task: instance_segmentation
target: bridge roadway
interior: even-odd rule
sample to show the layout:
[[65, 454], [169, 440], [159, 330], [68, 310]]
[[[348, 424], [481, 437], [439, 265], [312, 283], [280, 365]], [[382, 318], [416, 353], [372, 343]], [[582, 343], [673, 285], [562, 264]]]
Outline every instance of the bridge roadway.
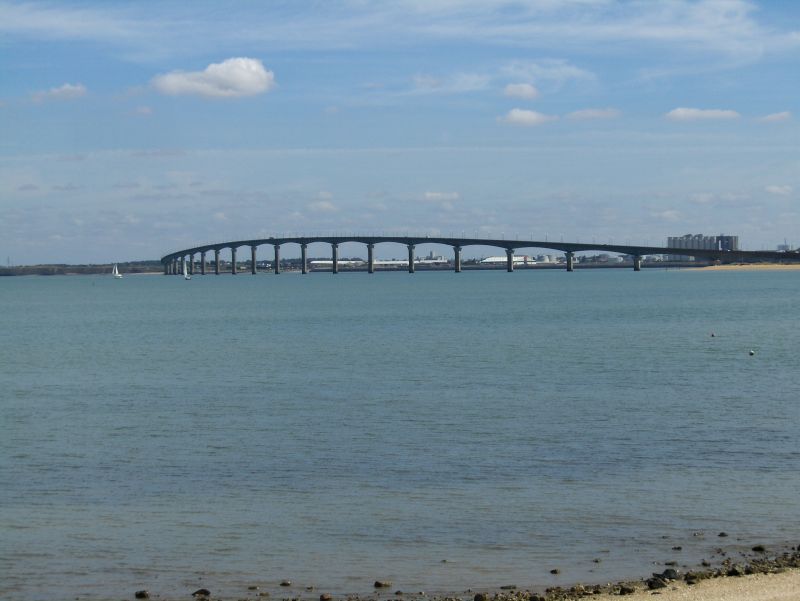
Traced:
[[280, 273], [280, 247], [286, 244], [300, 245], [302, 274], [308, 273], [307, 262], [307, 245], [314, 243], [326, 243], [331, 246], [332, 272], [338, 273], [338, 246], [343, 243], [353, 242], [365, 244], [368, 252], [367, 266], [369, 274], [375, 272], [374, 248], [376, 244], [385, 243], [401, 244], [407, 246], [409, 259], [408, 272], [415, 272], [414, 259], [415, 246], [423, 244], [437, 244], [451, 246], [454, 250], [454, 272], [461, 272], [461, 250], [468, 246], [487, 246], [505, 249], [507, 271], [512, 272], [514, 268], [513, 256], [516, 250], [528, 248], [549, 249], [564, 252], [566, 256], [566, 271], [573, 271], [575, 252], [594, 251], [626, 254], [633, 257], [633, 270], [640, 271], [642, 256], [658, 254], [686, 255], [726, 262], [741, 262], [757, 260], [781, 261], [786, 259], [799, 260], [800, 256], [797, 251], [787, 253], [776, 251], [734, 251], [645, 246], [524, 240], [436, 237], [421, 236], [318, 236], [273, 238], [233, 241], [194, 247], [170, 253], [161, 258], [165, 275], [183, 274], [183, 264], [188, 261], [189, 274], [194, 272], [195, 254], [200, 254], [200, 274], [206, 274], [206, 253], [214, 251], [214, 274], [220, 274], [220, 250], [231, 249], [231, 273], [236, 274], [237, 248], [249, 247], [251, 251], [250, 261], [251, 273], [256, 275], [257, 249], [261, 246], [272, 246], [274, 250], [274, 273]]

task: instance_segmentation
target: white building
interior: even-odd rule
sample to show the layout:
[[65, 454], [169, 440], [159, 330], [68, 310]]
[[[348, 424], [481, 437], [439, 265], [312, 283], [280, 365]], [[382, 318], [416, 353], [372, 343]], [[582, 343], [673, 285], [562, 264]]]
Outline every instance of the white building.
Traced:
[[[505, 265], [507, 262], [507, 256], [491, 256], [480, 260], [479, 263], [483, 265]], [[513, 265], [535, 265], [536, 261], [529, 256], [525, 255], [513, 255]]]

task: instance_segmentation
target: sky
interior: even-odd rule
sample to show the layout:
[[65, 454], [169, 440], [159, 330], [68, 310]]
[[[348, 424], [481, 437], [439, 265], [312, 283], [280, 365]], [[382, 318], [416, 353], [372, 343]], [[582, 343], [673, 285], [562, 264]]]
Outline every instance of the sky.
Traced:
[[[757, 250], [800, 241], [800, 2], [775, 0], [330, 0], [242, 2], [0, 1], [0, 260], [13, 264], [102, 262], [155, 259], [173, 250], [213, 242], [271, 236], [364, 233], [476, 236], [664, 245], [668, 236], [694, 233], [739, 235], [741, 247]], [[403, 256], [400, 247], [378, 248], [377, 256]], [[339, 256], [365, 254], [356, 245]]]

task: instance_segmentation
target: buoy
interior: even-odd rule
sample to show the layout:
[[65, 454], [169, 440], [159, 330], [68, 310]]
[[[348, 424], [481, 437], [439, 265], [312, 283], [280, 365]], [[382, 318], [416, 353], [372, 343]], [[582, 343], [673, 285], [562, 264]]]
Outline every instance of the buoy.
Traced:
[[755, 355], [755, 351], [754, 350], [750, 350], [749, 353], [750, 357], [751, 356]]

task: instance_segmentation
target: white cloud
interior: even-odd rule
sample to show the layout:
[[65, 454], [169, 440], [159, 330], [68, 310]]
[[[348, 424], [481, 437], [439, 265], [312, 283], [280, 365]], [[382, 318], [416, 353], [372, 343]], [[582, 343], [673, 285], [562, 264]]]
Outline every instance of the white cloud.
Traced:
[[618, 0], [528, 0], [520, 3], [507, 0], [398, 0], [386, 2], [360, 0], [325, 3], [326, 11], [305, 11], [300, 3], [289, 3], [285, 9], [267, 10], [255, 3], [226, 11], [191, 10], [180, 3], [158, 3], [157, 9], [145, 3], [124, 4], [102, 3], [90, 9], [86, 3], [0, 2], [0, 33], [48, 39], [89, 39], [132, 47], [138, 56], [177, 55], [206, 50], [209, 46], [228, 47], [257, 44], [274, 50], [321, 48], [363, 49], [400, 40], [418, 44], [431, 40], [468, 40], [474, 43], [498, 42], [525, 48], [584, 48], [633, 45], [666, 49], [666, 55], [695, 55], [708, 62], [710, 53], [743, 61], [757, 61], [769, 52], [792, 55], [800, 45], [800, 34], [792, 28], [792, 19], [780, 19], [753, 0], [672, 0], [629, 2]]
[[545, 59], [537, 61], [514, 61], [504, 66], [501, 71], [507, 77], [538, 82], [549, 82], [559, 87], [572, 80], [592, 81], [597, 78], [594, 74], [578, 67], [563, 59]]
[[573, 120], [585, 120], [608, 119], [614, 119], [620, 116], [622, 114], [619, 110], [612, 108], [592, 108], [588, 109], [577, 110], [566, 115], [567, 118]]
[[152, 116], [153, 112], [152, 108], [148, 106], [140, 106], [135, 109], [133, 113], [138, 116], [145, 116], [143, 117]]
[[718, 120], [730, 120], [740, 118], [740, 114], [736, 111], [724, 109], [704, 109], [679, 107], [672, 110], [665, 114], [666, 118], [672, 121], [679, 121]]
[[539, 96], [539, 91], [532, 85], [528, 83], [517, 83], [515, 84], [508, 84], [504, 90], [504, 95], [508, 97], [512, 97], [532, 100]]
[[460, 196], [458, 192], [448, 192], [430, 191], [426, 191], [424, 195], [425, 200], [434, 202], [458, 200]]
[[177, 71], [154, 77], [151, 83], [159, 92], [169, 95], [196, 95], [214, 98], [227, 98], [251, 96], [267, 92], [275, 86], [274, 73], [265, 69], [260, 60], [249, 58], [231, 58], [219, 63], [213, 63], [202, 71], [189, 72]]
[[790, 120], [792, 116], [790, 111], [784, 111], [766, 115], [759, 118], [758, 117], [758, 121], [764, 123], [771, 123], [782, 122]]
[[451, 94], [465, 93], [479, 91], [486, 89], [489, 85], [491, 78], [485, 75], [473, 73], [455, 73], [457, 74], [442, 78], [424, 74], [417, 75], [413, 77], [414, 90], [418, 93], [428, 93]]
[[678, 211], [671, 209], [657, 212], [652, 212], [651, 215], [656, 218], [664, 221], [671, 222], [675, 222], [680, 221], [681, 215]]
[[524, 126], [537, 126], [549, 122], [557, 120], [559, 116], [543, 114], [535, 111], [515, 108], [507, 113], [504, 117], [500, 118], [501, 121], [511, 125]]
[[788, 185], [769, 185], [764, 188], [768, 193], [781, 196], [787, 196], [791, 194], [793, 190], [792, 186]]
[[329, 213], [338, 211], [338, 207], [334, 203], [329, 200], [318, 200], [308, 204], [308, 208], [313, 211], [320, 212], [325, 212]]
[[438, 204], [443, 209], [450, 211], [454, 210], [456, 208], [455, 201], [460, 200], [460, 193], [453, 191], [426, 191], [424, 194], [424, 200], [430, 202]]
[[40, 103], [47, 100], [68, 100], [82, 97], [86, 95], [87, 91], [86, 87], [82, 83], [74, 84], [66, 83], [58, 87], [52, 88], [46, 91], [41, 91], [35, 92], [32, 96], [32, 100], [37, 103]]
[[213, 218], [217, 221], [226, 221], [229, 219], [228, 218], [224, 212], [216, 212], [213, 214]]

